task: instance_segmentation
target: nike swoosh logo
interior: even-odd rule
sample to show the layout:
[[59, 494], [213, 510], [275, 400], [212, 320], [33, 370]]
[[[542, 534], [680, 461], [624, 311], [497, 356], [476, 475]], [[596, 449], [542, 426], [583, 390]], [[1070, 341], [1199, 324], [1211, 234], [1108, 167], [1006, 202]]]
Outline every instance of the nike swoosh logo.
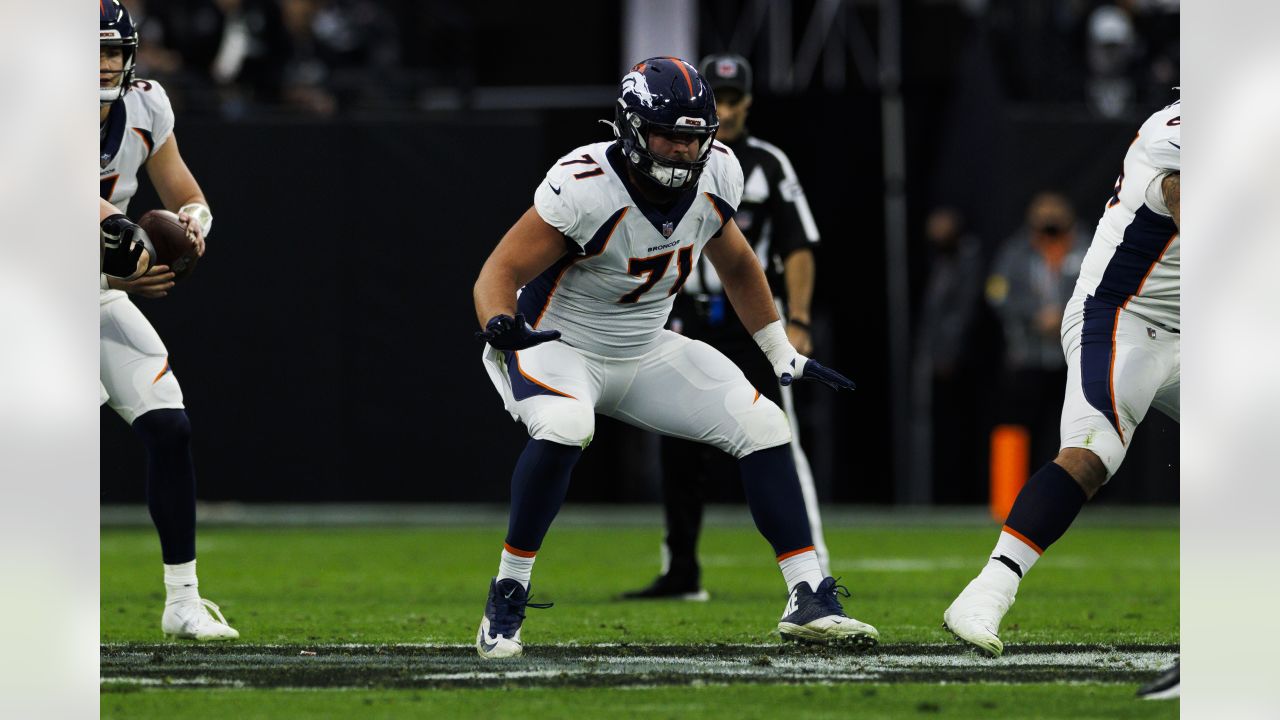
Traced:
[[1176, 143], [1175, 143], [1171, 140], [1167, 141], [1176, 148], [1180, 149], [1180, 145]]
[[515, 589], [514, 588], [503, 596], [507, 599], [510, 599], [513, 595], [515, 591]]
[[483, 649], [487, 653], [492, 652], [497, 646], [496, 642], [491, 644], [486, 642], [482, 642]]
[[548, 180], [547, 184], [550, 189], [556, 194], [559, 195], [561, 192], [561, 188], [554, 187]]

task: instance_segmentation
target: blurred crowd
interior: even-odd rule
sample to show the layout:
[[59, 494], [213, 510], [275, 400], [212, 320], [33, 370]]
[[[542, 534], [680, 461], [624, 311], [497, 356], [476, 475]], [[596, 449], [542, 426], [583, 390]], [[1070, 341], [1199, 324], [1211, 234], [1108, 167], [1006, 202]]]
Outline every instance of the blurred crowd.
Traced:
[[264, 108], [289, 110], [308, 115], [330, 116], [345, 106], [383, 107], [395, 103], [394, 79], [401, 64], [399, 33], [391, 4], [374, 0], [130, 0], [129, 7], [139, 26], [140, 40], [138, 63], [140, 76], [162, 80], [179, 106], [236, 117]]
[[1007, 98], [1017, 101], [1057, 104], [1085, 103], [1098, 117], [1122, 117], [1137, 108], [1159, 103], [1179, 78], [1179, 0], [960, 0], [976, 21], [975, 28], [988, 46]]
[[[473, 85], [549, 84], [548, 77], [511, 62], [495, 63], [486, 46], [517, 55], [540, 46], [537, 38], [556, 31], [555, 18], [518, 3], [469, 4], [435, 0], [131, 0], [128, 5], [141, 26], [140, 73], [169, 83], [180, 105], [233, 117], [264, 111], [326, 116], [344, 112], [422, 108], [424, 92], [433, 87], [453, 88], [465, 95]], [[953, 6], [972, 20], [947, 29], [971, 34], [988, 49], [993, 70], [1010, 100], [1027, 102], [1085, 104], [1097, 115], [1119, 117], [1176, 85], [1178, 62], [1178, 0], [955, 0]], [[585, 66], [603, 68], [603, 74], [580, 72], [563, 75], [564, 84], [596, 82], [611, 75], [622, 62], [616, 55], [620, 43], [575, 36], [575, 58]], [[621, 23], [616, 10], [571, 1], [564, 9], [581, 23]]]

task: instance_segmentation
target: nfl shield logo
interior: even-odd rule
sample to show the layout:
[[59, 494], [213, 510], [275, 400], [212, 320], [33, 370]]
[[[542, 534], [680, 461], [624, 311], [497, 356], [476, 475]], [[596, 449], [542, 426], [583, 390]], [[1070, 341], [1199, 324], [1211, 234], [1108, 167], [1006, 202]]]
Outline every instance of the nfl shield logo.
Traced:
[[662, 233], [665, 238], [669, 238], [672, 234], [674, 230], [674, 225], [672, 221], [667, 221], [663, 223], [662, 229]]

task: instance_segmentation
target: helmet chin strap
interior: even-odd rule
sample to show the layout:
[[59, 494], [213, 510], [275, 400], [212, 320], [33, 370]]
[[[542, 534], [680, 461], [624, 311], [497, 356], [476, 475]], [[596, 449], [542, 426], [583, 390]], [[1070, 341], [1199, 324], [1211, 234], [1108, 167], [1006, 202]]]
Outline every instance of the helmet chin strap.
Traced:
[[123, 84], [106, 88], [99, 88], [100, 94], [100, 106], [110, 105], [120, 98], [123, 94], [124, 89]]

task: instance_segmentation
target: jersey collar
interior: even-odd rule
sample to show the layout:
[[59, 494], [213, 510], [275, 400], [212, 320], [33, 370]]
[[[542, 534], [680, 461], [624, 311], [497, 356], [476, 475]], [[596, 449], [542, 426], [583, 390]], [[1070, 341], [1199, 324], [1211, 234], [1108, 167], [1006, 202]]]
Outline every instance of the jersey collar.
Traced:
[[[606, 151], [605, 155], [615, 173], [620, 179], [634, 204], [649, 221], [656, 230], [665, 237], [669, 237], [674, 228], [678, 226], [698, 195], [696, 188], [683, 193], [676, 202], [665, 211], [647, 200], [631, 181], [627, 171], [626, 160], [622, 157], [618, 143], [614, 142]], [[669, 229], [664, 235], [664, 227]]]
[[113, 103], [107, 117], [103, 130], [100, 134], [100, 168], [106, 168], [119, 151], [122, 144], [126, 128], [126, 110], [123, 97]]

